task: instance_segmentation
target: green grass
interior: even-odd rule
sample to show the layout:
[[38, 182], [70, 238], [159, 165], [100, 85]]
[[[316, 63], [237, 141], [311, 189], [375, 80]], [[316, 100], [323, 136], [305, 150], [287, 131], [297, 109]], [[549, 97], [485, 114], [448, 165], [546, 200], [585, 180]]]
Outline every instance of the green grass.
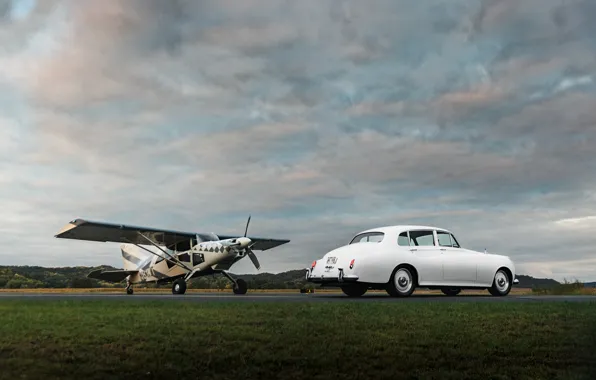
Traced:
[[439, 379], [596, 379], [596, 303], [421, 303], [377, 303], [373, 302], [351, 303], [210, 303], [103, 301], [46, 301], [4, 300], [0, 303], [0, 379], [107, 379], [231, 379], [378, 379], [384, 378]]
[[576, 280], [574, 282], [570, 282], [564, 279], [564, 282], [547, 288], [543, 288], [537, 287], [532, 289], [532, 293], [537, 295], [541, 294], [548, 295], [596, 295], [596, 288], [585, 287], [584, 284]]

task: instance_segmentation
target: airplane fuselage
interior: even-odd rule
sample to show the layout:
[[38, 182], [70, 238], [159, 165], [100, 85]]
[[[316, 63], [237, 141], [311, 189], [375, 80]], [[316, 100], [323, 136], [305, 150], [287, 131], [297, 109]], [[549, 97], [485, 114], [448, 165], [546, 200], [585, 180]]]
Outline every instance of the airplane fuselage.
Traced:
[[[171, 250], [163, 249], [169, 254], [167, 255], [162, 252], [157, 252], [161, 257], [154, 255], [148, 257], [141, 261], [137, 260], [138, 264], [134, 265], [139, 272], [131, 275], [128, 280], [131, 284], [136, 284], [146, 282], [161, 282], [187, 275], [191, 271], [195, 271], [194, 277], [213, 273], [213, 268], [219, 264], [227, 264], [227, 268], [245, 256], [243, 238], [232, 239], [202, 242], [195, 245], [190, 250], [177, 252]], [[133, 266], [126, 262], [128, 257], [137, 255], [130, 248], [135, 246], [125, 244], [121, 247], [126, 268], [133, 269]], [[172, 260], [169, 256], [176, 258]]]

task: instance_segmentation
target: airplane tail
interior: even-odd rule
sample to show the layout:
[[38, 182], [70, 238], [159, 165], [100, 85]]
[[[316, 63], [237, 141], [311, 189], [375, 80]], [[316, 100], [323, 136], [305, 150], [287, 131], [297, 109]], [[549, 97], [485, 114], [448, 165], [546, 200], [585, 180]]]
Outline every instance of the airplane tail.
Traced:
[[123, 268], [126, 270], [131, 270], [133, 271], [141, 269], [146, 269], [149, 265], [151, 261], [152, 255], [148, 253], [146, 254], [137, 250], [131, 248], [135, 246], [125, 244], [121, 244], [121, 251], [123, 262]]

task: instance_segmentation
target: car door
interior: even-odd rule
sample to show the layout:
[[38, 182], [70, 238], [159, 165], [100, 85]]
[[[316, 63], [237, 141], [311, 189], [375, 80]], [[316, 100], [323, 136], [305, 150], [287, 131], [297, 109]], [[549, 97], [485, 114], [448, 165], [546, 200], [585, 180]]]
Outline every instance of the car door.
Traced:
[[431, 285], [441, 283], [443, 278], [441, 254], [435, 242], [433, 229], [423, 229], [421, 230], [413, 230], [407, 231], [409, 241], [409, 245], [408, 249], [415, 255], [415, 265], [418, 273], [420, 285]]
[[478, 258], [476, 254], [467, 250], [461, 248], [453, 235], [446, 231], [436, 230], [437, 242], [442, 257], [443, 269], [443, 282], [452, 285], [473, 285], [477, 279], [477, 262]]

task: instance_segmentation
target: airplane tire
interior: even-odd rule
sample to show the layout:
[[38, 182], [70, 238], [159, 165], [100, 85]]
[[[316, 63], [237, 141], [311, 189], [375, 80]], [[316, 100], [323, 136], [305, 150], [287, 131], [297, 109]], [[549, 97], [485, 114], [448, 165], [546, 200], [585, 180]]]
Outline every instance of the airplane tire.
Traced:
[[242, 295], [247, 293], [247, 286], [246, 282], [242, 279], [237, 279], [236, 282], [236, 284], [234, 284], [233, 289], [234, 294], [238, 294]]
[[172, 288], [172, 293], [175, 294], [184, 294], [186, 290], [187, 286], [185, 281], [181, 279], [178, 279], [174, 281]]
[[134, 292], [132, 287], [128, 287], [130, 288], [126, 288], [126, 292], [128, 295], [132, 295]]

